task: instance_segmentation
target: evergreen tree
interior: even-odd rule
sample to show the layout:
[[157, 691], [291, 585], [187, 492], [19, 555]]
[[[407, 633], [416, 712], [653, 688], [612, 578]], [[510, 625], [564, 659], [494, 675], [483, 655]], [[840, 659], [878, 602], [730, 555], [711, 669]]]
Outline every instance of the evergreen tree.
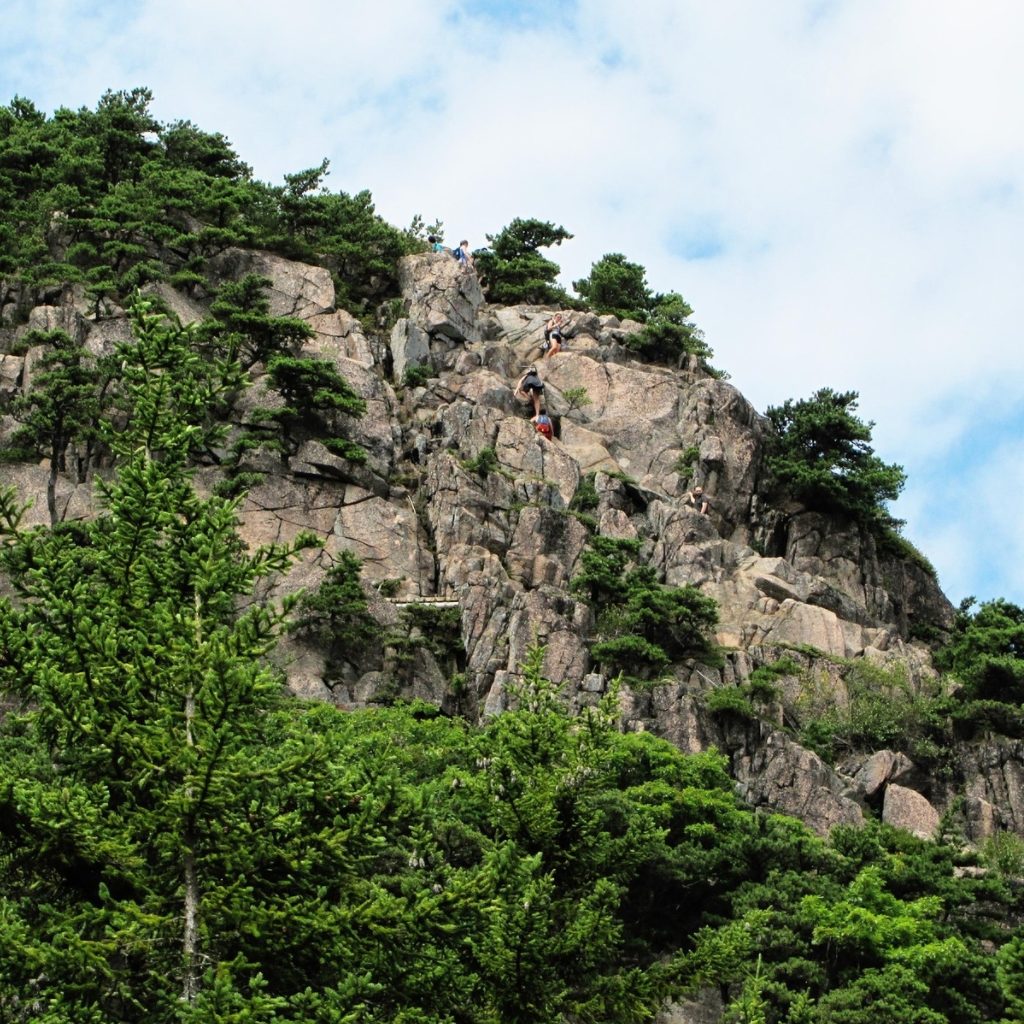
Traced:
[[540, 254], [539, 249], [559, 244], [574, 237], [562, 227], [535, 219], [516, 218], [495, 235], [486, 235], [490, 248], [474, 251], [475, 265], [486, 286], [488, 298], [492, 302], [509, 304], [524, 303], [569, 305], [570, 301], [566, 292], [555, 283], [560, 269], [558, 265]]
[[6, 447], [0, 454], [5, 459], [45, 459], [50, 467], [47, 482], [47, 506], [51, 525], [56, 525], [59, 517], [56, 502], [56, 486], [59, 474], [68, 470], [67, 453], [72, 446], [80, 446], [73, 461], [73, 479], [84, 483], [91, 459], [91, 443], [97, 435], [97, 422], [102, 412], [104, 400], [100, 387], [101, 373], [81, 344], [73, 340], [65, 331], [48, 332], [30, 331], [24, 338], [25, 345], [45, 346], [45, 351], [35, 365], [29, 392], [14, 401], [10, 410], [13, 417], [22, 424], [11, 436]]
[[593, 264], [589, 276], [573, 283], [573, 288], [589, 306], [596, 312], [645, 322], [654, 306], [655, 296], [647, 284], [645, 267], [630, 261], [621, 253], [609, 253]]
[[8, 919], [2, 977], [27, 981], [41, 969], [54, 1002], [67, 1014], [54, 1019], [99, 1020], [98, 1014], [152, 1012], [148, 1020], [172, 1019], [172, 996], [187, 1005], [197, 1003], [203, 976], [219, 960], [219, 929], [229, 925], [236, 875], [229, 865], [238, 850], [232, 835], [250, 812], [239, 802], [239, 787], [257, 800], [263, 779], [279, 777], [284, 768], [261, 747], [263, 721], [278, 700], [280, 681], [259, 663], [285, 611], [257, 604], [238, 612], [238, 598], [248, 594], [257, 579], [286, 565], [295, 548], [272, 547], [248, 556], [235, 535], [235, 504], [218, 499], [200, 499], [191, 488], [187, 463], [201, 417], [210, 398], [210, 378], [184, 330], [169, 328], [142, 306], [136, 310], [137, 345], [123, 347], [124, 386], [134, 412], [122, 432], [108, 431], [108, 441], [121, 460], [116, 480], [100, 485], [106, 512], [93, 522], [68, 529], [21, 531], [8, 493], [4, 566], [15, 584], [19, 603], [0, 606], [2, 681], [9, 698], [17, 698], [26, 710], [4, 724], [30, 744], [16, 764], [5, 759], [2, 792], [9, 827], [5, 831], [6, 856], [50, 892], [78, 892], [77, 920], [66, 918], [59, 903], [29, 913], [31, 884], [14, 905], [33, 918], [32, 931], [47, 947], [26, 947], [29, 919]]
[[844, 515], [876, 530], [891, 529], [899, 524], [886, 510], [883, 503], [897, 498], [905, 482], [905, 474], [899, 465], [883, 463], [870, 446], [873, 423], [865, 423], [855, 415], [858, 396], [856, 392], [837, 392], [823, 387], [808, 400], [787, 400], [782, 406], [769, 408], [766, 413], [775, 430], [767, 466], [782, 485], [790, 489], [796, 498], [813, 510]]

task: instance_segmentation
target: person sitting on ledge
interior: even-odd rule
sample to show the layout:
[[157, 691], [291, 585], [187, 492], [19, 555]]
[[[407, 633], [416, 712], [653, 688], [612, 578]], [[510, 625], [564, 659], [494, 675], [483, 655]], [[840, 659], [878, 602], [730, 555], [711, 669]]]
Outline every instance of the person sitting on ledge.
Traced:
[[703, 487], [699, 486], [695, 487], [684, 496], [684, 503], [697, 510], [700, 514], [705, 515], [709, 513], [711, 505], [710, 499], [704, 492]]

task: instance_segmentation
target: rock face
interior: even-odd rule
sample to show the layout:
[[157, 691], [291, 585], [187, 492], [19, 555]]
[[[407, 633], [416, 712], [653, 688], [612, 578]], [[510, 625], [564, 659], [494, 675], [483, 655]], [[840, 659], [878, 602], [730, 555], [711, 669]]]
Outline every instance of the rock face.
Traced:
[[[294, 691], [353, 707], [412, 692], [474, 717], [501, 712], [530, 645], [545, 644], [545, 670], [577, 708], [597, 701], [608, 683], [590, 657], [594, 613], [569, 587], [592, 533], [640, 541], [642, 558], [666, 585], [692, 585], [719, 604], [716, 640], [726, 652], [722, 666], [679, 663], [659, 683], [622, 692], [622, 726], [656, 732], [689, 752], [715, 747], [728, 757], [741, 795], [751, 804], [799, 816], [821, 832], [873, 813], [920, 834], [933, 834], [939, 810], [963, 797], [974, 838], [1008, 827], [1024, 832], [1024, 753], [1018, 744], [976, 750], [960, 785], [930, 783], [896, 750], [836, 770], [798, 744], [782, 726], [809, 701], [842, 706], [849, 699], [844, 680], [849, 664], [899, 665], [908, 685], [919, 688], [934, 678], [927, 650], [910, 639], [916, 626], [947, 627], [953, 611], [932, 577], [918, 567], [879, 553], [870, 537], [802, 509], [773, 507], [765, 490], [764, 457], [768, 424], [734, 387], [707, 373], [692, 356], [676, 369], [637, 361], [625, 342], [641, 325], [574, 311], [563, 351], [539, 363], [547, 407], [561, 427], [555, 442], [538, 435], [511, 387], [538, 352], [549, 308], [487, 306], [476, 276], [445, 254], [409, 255], [400, 263], [401, 306], [385, 334], [370, 337], [360, 322], [337, 307], [329, 272], [263, 253], [232, 249], [218, 257], [213, 271], [220, 282], [253, 273], [269, 278], [271, 313], [305, 320], [314, 332], [300, 353], [328, 360], [367, 402], [367, 415], [349, 424], [351, 437], [367, 451], [366, 464], [354, 466], [311, 437], [285, 457], [261, 462], [262, 482], [248, 493], [241, 515], [241, 535], [251, 546], [313, 530], [324, 541], [274, 591], [316, 587], [342, 551], [356, 553], [383, 639], [376, 648], [338, 658], [304, 640], [287, 640], [278, 657]], [[449, 686], [452, 670], [424, 645], [410, 674], [389, 677], [388, 630], [402, 628], [401, 608], [412, 602], [456, 609], [458, 693]], [[14, 351], [27, 329], [61, 327], [99, 355], [130, 334], [119, 309], [99, 319], [71, 289], [59, 304], [34, 309], [27, 325], [4, 327], [3, 347]], [[786, 661], [775, 703], [755, 721], [708, 710], [710, 693], [745, 687], [755, 669]], [[36, 352], [0, 355], [0, 404], [30, 388]], [[62, 478], [56, 493], [64, 519], [92, 515], [92, 483]], [[161, 285], [152, 290], [185, 322], [205, 316], [206, 304]], [[45, 469], [23, 465], [10, 477], [27, 496], [45, 491]], [[698, 515], [682, 498], [697, 483], [713, 498], [709, 516]], [[255, 385], [243, 400], [257, 406], [274, 400], [255, 366]], [[218, 471], [211, 465], [197, 476], [200, 487], [214, 487]]]

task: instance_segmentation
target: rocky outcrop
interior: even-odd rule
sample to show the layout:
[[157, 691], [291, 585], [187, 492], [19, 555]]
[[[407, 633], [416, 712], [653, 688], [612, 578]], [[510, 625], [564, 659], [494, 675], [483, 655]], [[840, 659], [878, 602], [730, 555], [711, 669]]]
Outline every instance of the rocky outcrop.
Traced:
[[[718, 642], [726, 653], [722, 666], [678, 663], [663, 680], [622, 693], [623, 728], [655, 731], [688, 752], [717, 748], [728, 757], [739, 791], [749, 804], [800, 816], [819, 832], [875, 814], [920, 834], [933, 834], [938, 812], [962, 801], [972, 839], [1005, 827], [1024, 832], [1024, 753], [1018, 742], [972, 748], [954, 782], [931, 780], [896, 749], [833, 768], [798, 743], [787, 727], [810, 706], [847, 705], [845, 678], [851, 664], [898, 665], [908, 687], [934, 684], [928, 651], [912, 639], [918, 627], [948, 625], [953, 610], [923, 566], [885, 551], [850, 526], [769, 500], [763, 466], [768, 424], [733, 386], [705, 372], [693, 357], [672, 368], [639, 362], [627, 343], [642, 325], [573, 310], [563, 351], [540, 362], [547, 406], [562, 428], [553, 443], [537, 434], [510, 387], [538, 352], [550, 307], [487, 305], [476, 276], [445, 254], [418, 254], [399, 261], [400, 296], [380, 337], [337, 305], [330, 273], [270, 254], [230, 248], [213, 262], [214, 284], [255, 274], [268, 278], [271, 313], [303, 319], [313, 331], [300, 353], [328, 360], [366, 402], [366, 416], [340, 424], [367, 452], [365, 464], [353, 465], [311, 435], [282, 455], [253, 457], [260, 476], [241, 509], [241, 536], [252, 546], [314, 530], [322, 541], [272, 593], [317, 586], [342, 550], [356, 553], [382, 634], [397, 627], [399, 603], [439, 599], [457, 607], [462, 635], [458, 701], [430, 652], [417, 652], [415, 670], [399, 681], [389, 676], [384, 645], [340, 659], [302, 637], [287, 640], [278, 655], [293, 691], [351, 707], [412, 694], [475, 716], [501, 713], [531, 644], [545, 644], [545, 670], [577, 708], [598, 701], [609, 682], [589, 657], [595, 619], [569, 587], [592, 532], [640, 541], [643, 559], [667, 585], [696, 587], [719, 604]], [[69, 288], [5, 334], [7, 352], [0, 355], [0, 405], [29, 389], [39, 352], [12, 354], [29, 328], [65, 329], [98, 356], [129, 336], [127, 318], [115, 308], [100, 316]], [[785, 661], [792, 667], [775, 675], [776, 696], [755, 720], [710, 714], [707, 695], [724, 687], [743, 688], [757, 668]], [[91, 515], [91, 484], [61, 478], [57, 491], [59, 515], [69, 519]], [[184, 323], [206, 315], [209, 300], [156, 284], [149, 289]], [[279, 403], [258, 364], [236, 411], [240, 417]], [[46, 474], [42, 467], [20, 466], [7, 474], [24, 494], [43, 494]], [[711, 513], [702, 517], [682, 501], [687, 490], [699, 482], [712, 497]], [[211, 464], [196, 477], [202, 488], [216, 487], [219, 471]], [[15, 428], [9, 416], [0, 421], [0, 436]], [[45, 502], [37, 502], [32, 521], [43, 521]]]
[[477, 320], [477, 312], [483, 304], [484, 298], [476, 275], [445, 253], [425, 253], [403, 258], [399, 263], [399, 282], [407, 309], [407, 320], [423, 329], [430, 337], [441, 336], [463, 342], [480, 341], [480, 330]]
[[757, 745], [734, 756], [732, 765], [738, 791], [747, 803], [755, 807], [763, 807], [801, 819], [820, 834], [826, 834], [837, 824], [858, 825], [864, 820], [862, 808], [852, 797], [850, 790], [841, 777], [812, 752], [801, 747], [780, 731], [768, 732]]

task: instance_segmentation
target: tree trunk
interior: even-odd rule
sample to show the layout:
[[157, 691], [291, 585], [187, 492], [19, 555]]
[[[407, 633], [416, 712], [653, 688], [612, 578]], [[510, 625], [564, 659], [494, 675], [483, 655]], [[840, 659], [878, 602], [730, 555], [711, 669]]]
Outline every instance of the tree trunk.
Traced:
[[[183, 911], [183, 942], [182, 947], [184, 972], [182, 996], [184, 1002], [190, 1004], [195, 1001], [199, 990], [199, 952], [198, 948], [199, 886], [195, 854], [195, 833], [193, 812], [190, 808], [183, 834], [184, 858], [183, 867], [184, 902]], [[195, 696], [191, 680], [186, 692], [184, 712], [186, 745], [190, 748], [194, 747], [193, 725], [195, 714]], [[199, 593], [194, 592], [196, 644], [201, 638]], [[188, 797], [192, 796], [191, 785], [186, 792]]]
[[191, 827], [186, 830], [184, 840], [186, 845], [183, 864], [184, 884], [183, 944], [184, 975], [182, 997], [185, 1002], [190, 1004], [194, 1002], [199, 990], [198, 945], [199, 889], [194, 850], [191, 845], [194, 837]]

